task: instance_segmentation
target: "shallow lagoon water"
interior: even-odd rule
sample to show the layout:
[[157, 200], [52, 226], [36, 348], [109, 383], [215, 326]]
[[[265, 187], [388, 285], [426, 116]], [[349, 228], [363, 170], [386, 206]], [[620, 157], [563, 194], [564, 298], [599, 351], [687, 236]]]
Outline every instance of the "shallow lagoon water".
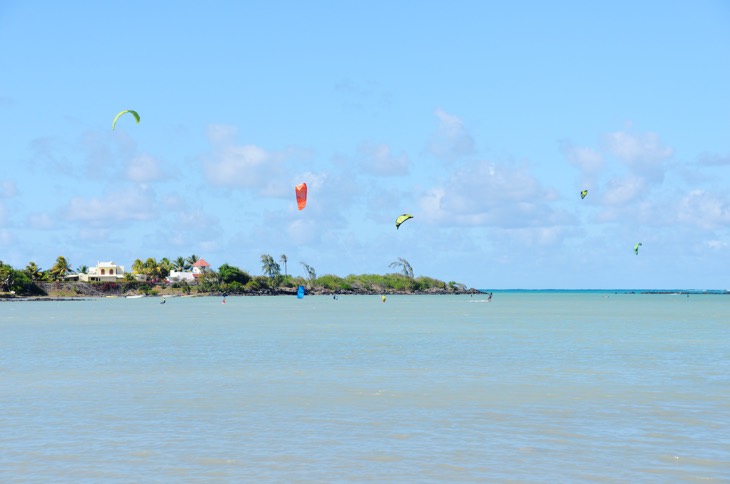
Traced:
[[206, 298], [169, 298], [164, 306], [158, 298], [92, 300], [72, 302], [0, 302], [0, 482], [97, 481], [132, 482], [272, 481], [277, 482], [468, 482], [491, 481], [524, 482], [665, 482], [730, 481], [730, 296], [591, 293], [506, 293], [487, 303], [484, 296], [390, 296], [384, 304], [378, 296], [256, 297]]

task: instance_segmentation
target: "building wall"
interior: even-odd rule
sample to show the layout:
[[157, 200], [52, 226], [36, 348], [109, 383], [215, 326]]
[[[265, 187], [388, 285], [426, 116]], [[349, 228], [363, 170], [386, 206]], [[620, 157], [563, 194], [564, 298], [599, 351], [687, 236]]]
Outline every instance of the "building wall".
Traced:
[[90, 281], [111, 282], [116, 282], [124, 278], [125, 276], [124, 266], [114, 264], [113, 262], [98, 262], [97, 266], [89, 268], [87, 274], [79, 274], [79, 280], [86, 282]]

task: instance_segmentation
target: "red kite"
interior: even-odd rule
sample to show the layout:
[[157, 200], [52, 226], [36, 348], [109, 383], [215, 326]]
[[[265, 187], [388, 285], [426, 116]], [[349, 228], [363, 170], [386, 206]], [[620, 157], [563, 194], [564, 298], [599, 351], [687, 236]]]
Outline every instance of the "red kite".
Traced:
[[301, 183], [295, 187], [296, 198], [299, 211], [305, 208], [307, 199], [307, 187], [306, 183]]

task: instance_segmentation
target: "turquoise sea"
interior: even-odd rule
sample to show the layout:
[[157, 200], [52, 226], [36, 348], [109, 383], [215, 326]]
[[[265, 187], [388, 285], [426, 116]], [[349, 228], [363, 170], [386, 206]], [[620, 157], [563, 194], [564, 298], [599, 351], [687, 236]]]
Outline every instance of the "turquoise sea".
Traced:
[[161, 306], [159, 298], [0, 303], [0, 482], [730, 482], [730, 296], [713, 294], [672, 295], [615, 293], [610, 291], [566, 292], [495, 292], [491, 303], [483, 296], [389, 296], [384, 304], [378, 296], [244, 297], [172, 298]]

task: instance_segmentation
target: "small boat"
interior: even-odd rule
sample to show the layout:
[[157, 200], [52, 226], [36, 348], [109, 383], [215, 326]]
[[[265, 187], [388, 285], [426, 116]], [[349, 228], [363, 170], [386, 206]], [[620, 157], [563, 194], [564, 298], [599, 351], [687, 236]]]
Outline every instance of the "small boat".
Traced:
[[126, 296], [126, 298], [133, 299], [142, 298], [146, 296], [144, 295], [129, 295], [131, 296]]

